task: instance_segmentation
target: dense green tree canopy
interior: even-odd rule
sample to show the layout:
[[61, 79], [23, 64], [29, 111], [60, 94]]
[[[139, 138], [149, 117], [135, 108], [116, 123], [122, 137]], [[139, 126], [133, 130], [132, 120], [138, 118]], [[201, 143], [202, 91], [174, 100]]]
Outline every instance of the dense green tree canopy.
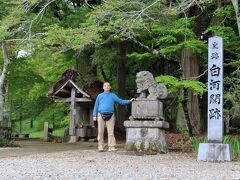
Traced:
[[[238, 25], [236, 10], [231, 1], [199, 1], [183, 0], [179, 1], [145, 0], [131, 0], [91, 1], [35, 0], [23, 1], [12, 0], [0, 2], [0, 42], [6, 42], [11, 63], [8, 69], [7, 80], [4, 85], [6, 109], [15, 104], [22, 102], [21, 108], [13, 108], [13, 115], [16, 120], [20, 113], [24, 111], [24, 118], [37, 118], [39, 122], [46, 118], [50, 118], [52, 109], [59, 115], [57, 124], [67, 121], [68, 106], [62, 105], [55, 105], [46, 95], [50, 88], [67, 68], [76, 68], [80, 70], [84, 66], [87, 70], [80, 79], [78, 83], [109, 80], [112, 84], [114, 92], [119, 88], [118, 79], [118, 62], [122, 55], [119, 49], [119, 43], [126, 42], [126, 96], [134, 96], [135, 82], [135, 74], [141, 70], [149, 70], [156, 76], [160, 76], [155, 80], [166, 84], [170, 89], [170, 93], [175, 97], [182, 87], [204, 97], [206, 91], [207, 43], [208, 37], [215, 35], [222, 36], [224, 40], [225, 92], [226, 111], [231, 113], [239, 100], [239, 91], [240, 57]], [[184, 77], [183, 61], [183, 53], [187, 50], [192, 52], [199, 60], [199, 74], [195, 77]], [[20, 50], [25, 52], [26, 57], [16, 58]], [[175, 102], [169, 104], [178, 107]], [[3, 60], [0, 65], [3, 66]]]

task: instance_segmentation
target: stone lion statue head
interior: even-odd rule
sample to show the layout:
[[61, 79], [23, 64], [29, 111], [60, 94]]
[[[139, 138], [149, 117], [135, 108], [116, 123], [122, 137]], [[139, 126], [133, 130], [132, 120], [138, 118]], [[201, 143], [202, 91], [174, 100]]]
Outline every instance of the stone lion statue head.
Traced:
[[138, 93], [140, 93], [139, 97], [136, 99], [150, 99], [154, 100], [159, 99], [164, 99], [166, 98], [168, 94], [166, 86], [163, 84], [158, 84], [155, 80], [152, 74], [148, 71], [141, 71], [136, 74], [137, 94]]
[[156, 85], [156, 83], [152, 74], [148, 71], [140, 71], [142, 72], [138, 72], [136, 75], [137, 92], [138, 93], [140, 93], [146, 90], [148, 90], [148, 88]]

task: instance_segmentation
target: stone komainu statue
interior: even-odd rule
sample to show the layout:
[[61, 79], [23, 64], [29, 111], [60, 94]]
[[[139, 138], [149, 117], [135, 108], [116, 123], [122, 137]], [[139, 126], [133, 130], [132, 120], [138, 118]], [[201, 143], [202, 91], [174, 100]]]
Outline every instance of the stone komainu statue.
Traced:
[[163, 99], [167, 97], [167, 88], [162, 84], [156, 83], [153, 76], [150, 72], [146, 71], [142, 71], [136, 74], [137, 93], [140, 93], [140, 95], [136, 100], [132, 102], [131, 115], [129, 118], [129, 121], [124, 121], [124, 125], [127, 129], [126, 133], [126, 149], [131, 151], [135, 151], [138, 153], [148, 154], [157, 153], [167, 153], [167, 145], [165, 139], [165, 129], [169, 129], [169, 123], [165, 121], [163, 110], [163, 104], [160, 99]]
[[140, 96], [136, 99], [150, 99], [148, 100], [164, 99], [166, 98], [168, 94], [166, 86], [162, 84], [158, 84], [154, 79], [153, 75], [148, 71], [141, 71], [137, 73], [136, 78], [137, 89], [137, 93], [140, 93]]

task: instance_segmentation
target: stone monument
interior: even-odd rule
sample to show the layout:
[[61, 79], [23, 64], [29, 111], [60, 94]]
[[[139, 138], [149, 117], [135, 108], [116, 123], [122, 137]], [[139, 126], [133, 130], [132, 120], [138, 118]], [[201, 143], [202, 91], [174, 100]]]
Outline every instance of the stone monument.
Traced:
[[223, 144], [223, 86], [223, 41], [221, 37], [213, 37], [209, 39], [208, 50], [209, 50], [208, 55], [208, 143], [200, 143], [199, 147], [197, 161], [207, 161], [216, 162], [227, 161], [231, 161], [230, 146], [229, 144]]
[[48, 140], [49, 142], [52, 136], [53, 129], [49, 124], [48, 122], [44, 122], [44, 133], [43, 140], [47, 142]]
[[136, 77], [137, 91], [140, 95], [136, 100], [132, 102], [132, 107], [131, 116], [129, 117], [129, 121], [125, 121], [124, 125], [126, 128], [127, 137], [126, 135], [126, 149], [130, 151], [134, 151], [145, 154], [165, 153], [168, 151], [165, 139], [165, 129], [169, 128], [169, 123], [164, 121], [163, 110], [163, 103], [159, 100], [167, 97], [167, 88], [163, 84], [159, 84], [155, 81], [153, 76], [150, 72], [146, 71], [142, 71], [137, 73]]

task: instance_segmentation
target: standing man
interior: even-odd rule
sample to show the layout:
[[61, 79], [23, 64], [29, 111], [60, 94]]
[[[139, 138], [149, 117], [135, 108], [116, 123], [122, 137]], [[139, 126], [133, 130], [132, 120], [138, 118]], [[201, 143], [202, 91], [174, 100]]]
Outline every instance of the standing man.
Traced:
[[108, 135], [108, 147], [109, 147], [108, 151], [116, 151], [117, 149], [115, 148], [116, 142], [114, 135], [115, 116], [114, 113], [114, 104], [117, 103], [121, 105], [125, 105], [129, 104], [136, 99], [132, 98], [131, 100], [123, 100], [120, 98], [115, 94], [111, 92], [110, 93], [111, 87], [109, 82], [104, 82], [103, 87], [104, 92], [99, 94], [96, 99], [93, 112], [93, 119], [94, 121], [98, 120], [98, 148], [99, 152], [103, 152], [104, 139], [104, 135], [105, 123], [106, 123]]

